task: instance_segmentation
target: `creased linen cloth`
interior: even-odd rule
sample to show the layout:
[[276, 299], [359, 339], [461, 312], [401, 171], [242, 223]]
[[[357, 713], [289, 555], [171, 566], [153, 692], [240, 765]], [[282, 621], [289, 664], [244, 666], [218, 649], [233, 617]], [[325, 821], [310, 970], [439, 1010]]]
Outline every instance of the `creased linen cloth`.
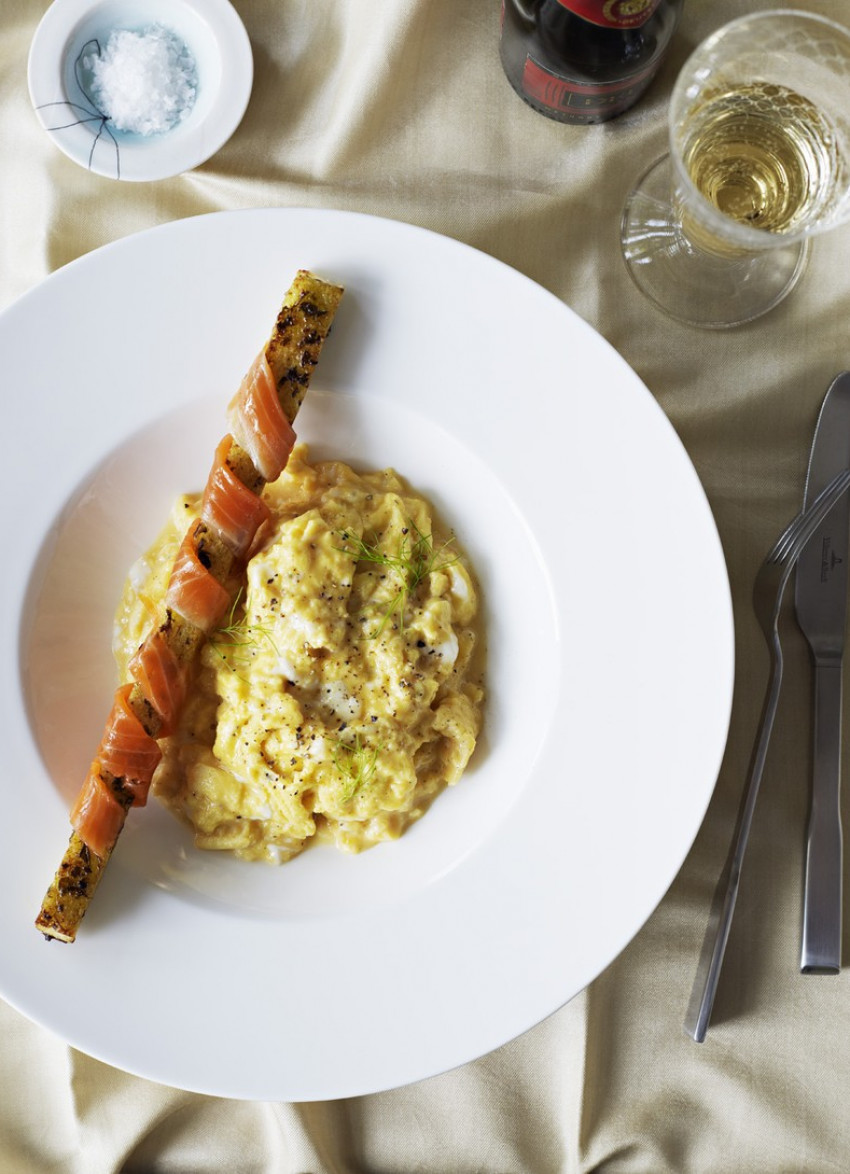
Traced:
[[[766, 4], [687, 0], [676, 42], [662, 72], [639, 106], [613, 123], [591, 128], [559, 126], [528, 109], [507, 86], [498, 61], [499, 0], [235, 0], [252, 40], [256, 73], [251, 103], [236, 135], [214, 158], [190, 174], [152, 184], [121, 184], [93, 176], [64, 157], [41, 130], [28, 103], [25, 60], [44, 0], [5, 0], [0, 11], [0, 305], [7, 305], [64, 263], [117, 238], [170, 220], [216, 210], [268, 206], [310, 206], [367, 211], [434, 229], [492, 254], [553, 291], [605, 336], [645, 381], [681, 435], [709, 496], [727, 556], [738, 628], [735, 702], [726, 756], [705, 825], [666, 897], [635, 939], [589, 989], [529, 1033], [479, 1061], [404, 1089], [345, 1101], [294, 1105], [232, 1102], [191, 1094], [135, 1078], [81, 1055], [0, 1003], [0, 1174], [203, 1174], [219, 1170], [271, 1174], [467, 1174], [721, 1174], [850, 1171], [850, 989], [846, 972], [835, 978], [802, 978], [797, 971], [802, 853], [810, 754], [810, 668], [803, 642], [788, 635], [787, 677], [711, 1032], [700, 1048], [681, 1029], [710, 902], [728, 842], [762, 699], [768, 661], [749, 603], [753, 574], [772, 540], [800, 504], [810, 439], [822, 397], [833, 375], [850, 364], [850, 236], [843, 230], [817, 242], [804, 283], [777, 311], [745, 328], [715, 334], [673, 324], [650, 306], [631, 284], [617, 249], [620, 211], [632, 181], [664, 150], [666, 105], [675, 74], [693, 45], [726, 20]], [[847, 16], [839, 0], [797, 4], [840, 20]], [[62, 365], [48, 346], [39, 361]]]

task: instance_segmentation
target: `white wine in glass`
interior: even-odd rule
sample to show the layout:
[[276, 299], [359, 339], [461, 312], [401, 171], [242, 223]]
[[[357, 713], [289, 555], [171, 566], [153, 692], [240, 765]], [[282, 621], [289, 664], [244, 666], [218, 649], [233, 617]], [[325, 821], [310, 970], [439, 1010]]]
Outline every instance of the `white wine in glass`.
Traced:
[[640, 289], [672, 317], [697, 325], [716, 328], [741, 324], [769, 311], [793, 289], [805, 267], [810, 238], [850, 218], [850, 31], [811, 13], [785, 9], [766, 11], [735, 20], [708, 38], [688, 59], [674, 87], [669, 114], [670, 153], [651, 167], [630, 194], [623, 214], [621, 240], [627, 266]]

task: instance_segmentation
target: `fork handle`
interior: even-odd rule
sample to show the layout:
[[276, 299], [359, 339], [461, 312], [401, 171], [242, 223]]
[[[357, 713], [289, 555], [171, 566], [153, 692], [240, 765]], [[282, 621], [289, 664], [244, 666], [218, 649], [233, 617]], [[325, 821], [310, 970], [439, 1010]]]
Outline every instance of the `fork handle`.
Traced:
[[779, 700], [782, 672], [782, 656], [778, 639], [773, 642], [774, 660], [768, 692], [765, 699], [738, 816], [729, 851], [715, 891], [694, 985], [685, 1018], [685, 1030], [698, 1044], [704, 1041], [713, 1008], [721, 969], [730, 932], [739, 889], [741, 872]]
[[840, 805], [840, 764], [842, 697], [842, 669], [840, 659], [815, 663], [814, 754], [810, 811], [807, 832], [804, 886], [801, 968], [803, 974], [838, 974], [841, 965], [843, 868]]

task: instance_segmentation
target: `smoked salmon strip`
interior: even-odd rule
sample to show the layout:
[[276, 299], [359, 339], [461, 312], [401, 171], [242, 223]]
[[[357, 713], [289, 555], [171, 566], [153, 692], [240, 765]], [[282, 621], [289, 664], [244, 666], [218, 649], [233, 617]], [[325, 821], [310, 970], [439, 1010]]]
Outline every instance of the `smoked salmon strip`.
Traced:
[[70, 814], [70, 822], [88, 848], [102, 858], [108, 854], [122, 829], [125, 818], [125, 808], [101, 776], [102, 765], [95, 759]]
[[248, 452], [255, 466], [267, 483], [276, 480], [284, 469], [296, 440], [295, 432], [281, 405], [276, 382], [264, 350], [255, 359], [228, 408], [228, 420], [233, 437], [240, 446]]
[[[116, 778], [133, 785], [130, 789], [133, 795], [133, 806], [145, 806], [147, 793], [154, 772], [162, 756], [162, 752], [157, 741], [146, 730], [129, 705], [129, 699], [133, 685], [120, 686], [116, 692], [113, 705], [96, 758], [102, 768]], [[84, 829], [78, 826], [77, 830], [84, 842], [89, 843]]]
[[270, 336], [227, 409], [231, 433], [219, 444], [204, 495], [201, 517], [193, 523], [180, 546], [166, 590], [161, 623], [146, 639], [129, 665], [132, 682], [118, 689], [100, 746], [71, 813], [72, 835], [34, 924], [47, 939], [73, 942], [131, 806], [144, 804], [160, 755], [157, 739], [173, 732], [184, 701], [189, 675], [206, 637], [232, 604], [242, 560], [269, 511], [259, 497], [268, 481], [276, 480], [286, 465], [296, 438], [292, 425], [302, 402], [344, 290], [300, 269], [284, 300]]
[[202, 505], [201, 516], [219, 535], [238, 558], [242, 558], [248, 551], [259, 528], [270, 517], [270, 510], [266, 502], [243, 483], [226, 461], [233, 444], [233, 437], [227, 434], [216, 449], [215, 460], [206, 485]]
[[173, 732], [185, 698], [187, 670], [180, 662], [162, 629], [155, 629], [146, 639], [130, 662], [129, 669], [131, 676], [158, 714], [161, 722], [159, 737], [166, 736]]
[[196, 528], [192, 528], [186, 535], [178, 551], [166, 592], [165, 604], [204, 632], [209, 632], [225, 613], [231, 602], [230, 592], [217, 580], [199, 556], [196, 538]]

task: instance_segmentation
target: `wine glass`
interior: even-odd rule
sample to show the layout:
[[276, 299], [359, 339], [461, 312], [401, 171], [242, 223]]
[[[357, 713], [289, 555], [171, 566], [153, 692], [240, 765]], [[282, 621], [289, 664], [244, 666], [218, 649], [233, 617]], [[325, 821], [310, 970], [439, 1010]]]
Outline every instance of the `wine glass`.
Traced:
[[692, 53], [674, 85], [669, 112], [669, 154], [648, 169], [628, 198], [621, 223], [621, 242], [628, 269], [640, 289], [671, 317], [703, 327], [719, 328], [748, 322], [773, 308], [794, 288], [805, 267], [811, 238], [850, 219], [850, 31], [825, 18], [802, 11], [776, 9], [744, 16], [720, 28]]

